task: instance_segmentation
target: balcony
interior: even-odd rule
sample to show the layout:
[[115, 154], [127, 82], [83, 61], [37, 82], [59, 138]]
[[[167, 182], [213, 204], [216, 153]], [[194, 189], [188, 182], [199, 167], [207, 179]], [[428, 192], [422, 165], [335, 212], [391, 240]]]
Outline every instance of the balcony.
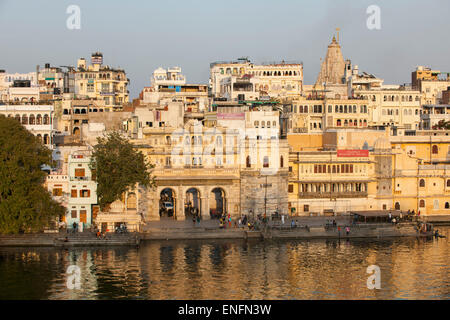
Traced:
[[101, 91], [100, 94], [102, 96], [114, 96], [115, 94], [115, 92], [113, 91]]
[[91, 179], [91, 177], [86, 177], [88, 176], [82, 177], [72, 177], [74, 176], [70, 177], [70, 180], [73, 181], [90, 181]]
[[368, 194], [367, 192], [331, 192], [333, 193], [327, 192], [302, 192], [297, 195], [301, 199], [325, 199], [330, 198], [334, 199], [339, 198], [365, 198], [369, 195]]

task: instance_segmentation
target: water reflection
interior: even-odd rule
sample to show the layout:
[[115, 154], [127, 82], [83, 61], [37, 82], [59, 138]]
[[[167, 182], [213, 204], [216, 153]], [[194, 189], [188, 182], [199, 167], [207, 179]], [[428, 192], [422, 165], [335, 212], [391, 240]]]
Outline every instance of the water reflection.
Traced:
[[[281, 241], [176, 241], [148, 242], [137, 248], [84, 248], [65, 250], [53, 248], [0, 248], [0, 299], [446, 299], [450, 299], [449, 264], [450, 260], [449, 227], [440, 229], [448, 237], [444, 239], [417, 239], [413, 238], [369, 241], [365, 240]], [[368, 290], [366, 286], [367, 277], [366, 268], [373, 264], [381, 267], [381, 290]], [[67, 276], [66, 271], [71, 264], [81, 268], [81, 289], [71, 290], [66, 287]]]

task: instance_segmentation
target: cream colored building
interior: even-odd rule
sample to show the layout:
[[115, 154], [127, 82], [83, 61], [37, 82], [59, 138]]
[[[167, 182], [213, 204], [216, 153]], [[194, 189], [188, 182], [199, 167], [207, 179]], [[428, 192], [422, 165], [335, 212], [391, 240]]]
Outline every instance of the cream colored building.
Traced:
[[414, 130], [419, 129], [421, 109], [421, 91], [404, 89], [399, 87], [398, 89], [386, 89], [382, 88], [378, 90], [355, 90], [355, 96], [368, 101], [369, 126], [390, 126], [405, 130]]
[[[210, 81], [211, 95], [216, 98], [223, 97], [227, 91], [222, 88], [227, 83], [233, 83], [233, 79], [241, 79], [247, 77], [252, 85], [252, 90], [246, 92], [253, 92], [252, 95], [258, 97], [254, 92], [259, 93], [259, 97], [266, 96], [273, 98], [294, 98], [300, 96], [303, 90], [303, 63], [276, 62], [261, 64], [253, 64], [246, 58], [241, 58], [236, 61], [211, 63], [210, 68]], [[233, 97], [228, 98], [233, 100]], [[224, 79], [231, 78], [228, 80]]]
[[80, 98], [92, 98], [105, 100], [105, 111], [112, 111], [122, 109], [123, 105], [129, 102], [129, 93], [127, 87], [129, 83], [124, 70], [120, 69], [116, 69], [103, 65], [103, 55], [99, 52], [92, 54], [91, 61], [91, 65], [87, 65], [85, 58], [78, 59], [77, 68], [75, 72], [75, 93]]
[[365, 129], [328, 129], [324, 134], [309, 134], [295, 133], [287, 134], [290, 148], [289, 165], [289, 206], [291, 214], [298, 215], [334, 215], [347, 214], [351, 211], [383, 209], [390, 208], [391, 201], [382, 199], [390, 189], [379, 169], [382, 162], [385, 167], [384, 152], [390, 154], [390, 150], [384, 150], [387, 139], [387, 131]]
[[183, 103], [185, 112], [194, 113], [199, 113], [207, 110], [209, 105], [208, 86], [200, 84], [186, 84], [186, 78], [181, 72], [181, 68], [177, 67], [173, 67], [167, 69], [159, 68], [154, 71], [151, 80], [151, 87], [145, 87], [140, 94], [140, 105], [153, 105], [165, 107], [174, 102], [178, 102]]
[[[234, 217], [240, 213], [239, 201], [240, 197], [238, 140], [239, 136], [236, 130], [226, 130], [222, 128], [210, 128], [204, 127], [196, 120], [190, 120], [182, 128], [166, 127], [143, 127], [143, 138], [133, 142], [155, 166], [153, 173], [157, 184], [156, 190], [149, 190], [147, 194], [147, 210], [145, 214], [145, 221], [158, 220], [162, 218], [175, 218], [179, 220], [190, 219], [191, 215], [190, 208], [194, 208], [203, 219], [210, 219], [217, 211], [230, 213]], [[163, 207], [165, 202], [170, 202], [173, 208], [173, 215], [168, 216]], [[225, 144], [230, 140], [234, 142], [234, 146]]]
[[394, 190], [393, 201], [393, 207], [403, 210], [420, 211], [421, 215], [425, 216], [436, 215], [450, 215], [450, 139], [448, 135], [432, 135], [433, 130], [426, 135], [402, 137], [391, 137], [394, 170], [393, 179]]
[[[443, 93], [450, 85], [450, 73], [442, 73], [438, 70], [433, 70], [430, 68], [422, 66], [418, 66], [415, 71], [412, 72], [412, 85], [413, 89], [420, 91], [422, 95], [421, 98], [421, 104], [438, 104], [442, 103]], [[447, 77], [443, 77], [444, 74]]]
[[293, 100], [291, 110], [288, 129], [290, 133], [319, 133], [323, 132], [327, 129], [338, 128], [367, 128], [369, 122], [368, 101], [360, 99], [347, 99], [343, 100], [329, 99], [318, 100], [300, 99], [298, 100]]

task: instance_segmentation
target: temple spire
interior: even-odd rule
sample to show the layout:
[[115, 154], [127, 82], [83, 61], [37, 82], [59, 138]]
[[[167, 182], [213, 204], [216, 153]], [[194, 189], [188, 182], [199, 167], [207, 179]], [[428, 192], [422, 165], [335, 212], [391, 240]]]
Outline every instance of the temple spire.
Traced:
[[336, 40], [336, 36], [333, 36], [332, 41], [328, 48], [325, 59], [322, 62], [321, 69], [316, 82], [315, 86], [320, 86], [324, 84], [342, 84], [344, 76], [345, 68], [345, 62], [342, 54], [340, 45]]

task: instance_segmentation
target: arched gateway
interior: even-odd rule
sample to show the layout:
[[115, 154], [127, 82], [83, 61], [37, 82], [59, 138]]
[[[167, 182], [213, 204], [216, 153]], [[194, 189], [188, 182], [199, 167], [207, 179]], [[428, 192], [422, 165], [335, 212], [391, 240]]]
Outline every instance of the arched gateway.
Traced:
[[210, 213], [211, 219], [218, 219], [224, 214], [226, 214], [226, 200], [225, 191], [221, 188], [218, 187], [211, 190], [210, 199]]
[[186, 219], [196, 217], [200, 217], [201, 219], [201, 204], [200, 191], [195, 188], [191, 188], [186, 191], [185, 206], [185, 215]]
[[161, 191], [160, 195], [159, 206], [159, 212], [160, 218], [174, 218], [176, 215], [176, 196], [174, 191], [170, 188], [166, 188]]

